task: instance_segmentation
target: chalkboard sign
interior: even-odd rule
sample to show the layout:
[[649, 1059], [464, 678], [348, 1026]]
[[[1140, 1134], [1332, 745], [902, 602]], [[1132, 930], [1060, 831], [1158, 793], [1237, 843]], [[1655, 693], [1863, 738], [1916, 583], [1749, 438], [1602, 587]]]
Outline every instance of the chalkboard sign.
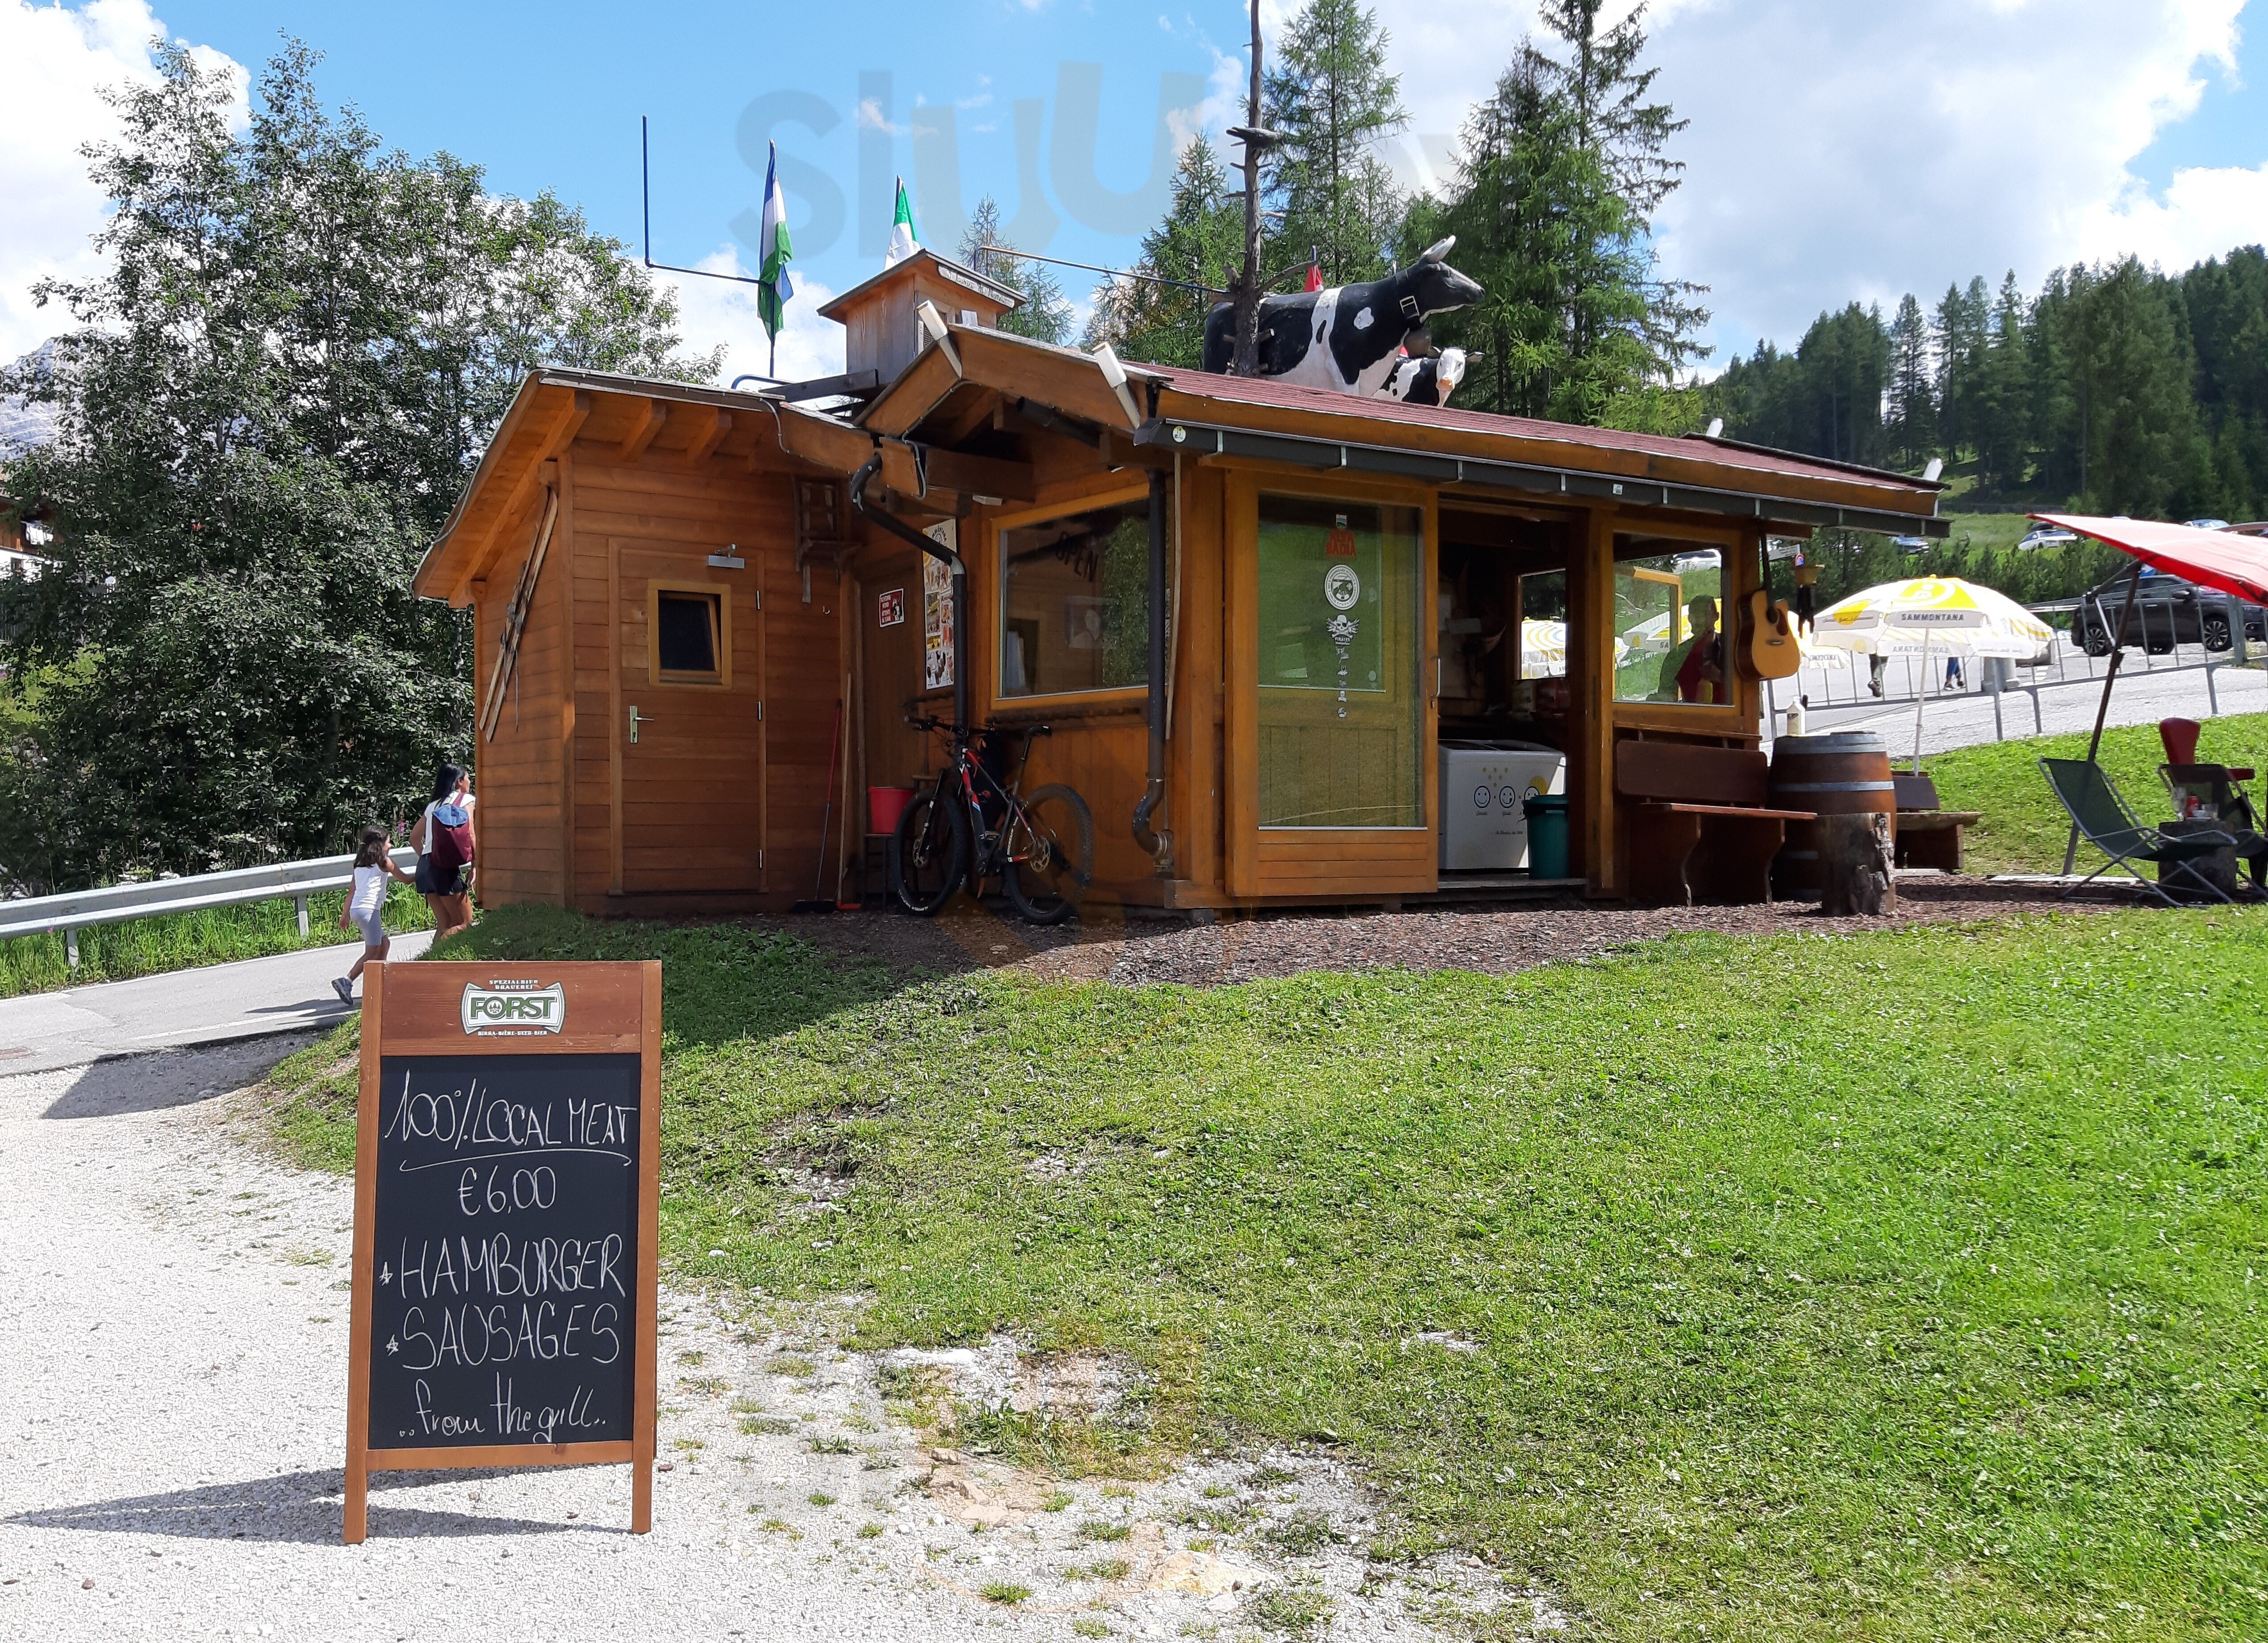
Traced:
[[416, 964], [373, 966], [366, 974], [358, 1142], [345, 1540], [365, 1537], [367, 1472], [379, 1470], [630, 1462], [634, 1467], [633, 1529], [649, 1528], [654, 1418], [659, 965]]

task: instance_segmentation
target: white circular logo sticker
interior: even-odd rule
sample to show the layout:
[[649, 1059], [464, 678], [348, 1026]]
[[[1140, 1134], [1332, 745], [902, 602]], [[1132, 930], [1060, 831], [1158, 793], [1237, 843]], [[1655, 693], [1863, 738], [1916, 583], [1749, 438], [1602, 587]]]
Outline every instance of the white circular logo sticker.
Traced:
[[1359, 575], [1351, 566], [1341, 563], [1333, 565], [1327, 570], [1324, 579], [1324, 597], [1333, 608], [1341, 612], [1350, 611], [1358, 602], [1361, 592]]

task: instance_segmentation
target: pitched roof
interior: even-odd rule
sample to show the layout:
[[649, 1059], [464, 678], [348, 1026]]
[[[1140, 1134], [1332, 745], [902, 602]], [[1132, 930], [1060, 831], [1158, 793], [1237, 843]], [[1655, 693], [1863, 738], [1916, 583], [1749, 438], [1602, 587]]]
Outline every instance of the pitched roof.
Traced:
[[1612, 451], [1688, 461], [1705, 461], [1726, 469], [1846, 482], [1855, 477], [1933, 494], [1944, 486], [1911, 475], [1695, 435], [1668, 436], [1507, 415], [1456, 407], [1412, 405], [1388, 398], [1367, 398], [1267, 378], [1233, 377], [1196, 370], [1129, 363], [1127, 370], [1158, 379], [1167, 392], [1226, 405], [1265, 407], [1348, 418], [1391, 422], [1592, 451]]
[[927, 247], [917, 247], [911, 256], [883, 268], [835, 297], [817, 311], [821, 317], [836, 319], [871, 288], [886, 282], [909, 276], [912, 265], [924, 259], [934, 264], [947, 282], [976, 290], [1012, 310], [1025, 300], [1018, 291]]

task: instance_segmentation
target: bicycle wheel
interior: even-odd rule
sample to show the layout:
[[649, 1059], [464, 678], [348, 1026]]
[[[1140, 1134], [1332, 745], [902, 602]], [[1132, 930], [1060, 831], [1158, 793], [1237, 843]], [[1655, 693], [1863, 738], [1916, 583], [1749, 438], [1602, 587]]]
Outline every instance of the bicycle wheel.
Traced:
[[919, 916], [932, 916], [943, 907], [961, 882], [965, 873], [968, 848], [965, 821], [959, 804], [933, 789], [917, 794], [902, 812], [892, 839], [888, 860], [891, 889], [902, 907]]
[[1091, 882], [1094, 852], [1094, 828], [1090, 810], [1081, 797], [1068, 787], [1048, 784], [1024, 798], [1008, 823], [1008, 836], [1003, 840], [1004, 881], [1010, 899], [1025, 918], [1037, 924], [1057, 924], [1069, 916]]

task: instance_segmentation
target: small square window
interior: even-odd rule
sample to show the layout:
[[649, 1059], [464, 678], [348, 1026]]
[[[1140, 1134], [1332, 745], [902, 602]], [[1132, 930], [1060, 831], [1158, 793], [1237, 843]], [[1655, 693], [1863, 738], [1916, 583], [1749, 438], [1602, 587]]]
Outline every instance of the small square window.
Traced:
[[718, 682], [722, 678], [722, 598], [717, 593], [664, 589], [656, 590], [654, 612], [654, 666], [659, 678], [684, 682]]

